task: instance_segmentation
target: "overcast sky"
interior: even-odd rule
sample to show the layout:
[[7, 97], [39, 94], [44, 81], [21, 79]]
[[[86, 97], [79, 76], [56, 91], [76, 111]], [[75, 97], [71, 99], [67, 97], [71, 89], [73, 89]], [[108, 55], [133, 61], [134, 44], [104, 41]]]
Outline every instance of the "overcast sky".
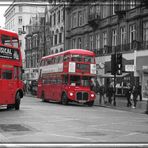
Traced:
[[13, 0], [4, 0], [6, 1], [0, 0], [0, 26], [3, 27], [5, 26], [5, 20], [4, 15], [5, 11], [9, 6], [11, 4]]

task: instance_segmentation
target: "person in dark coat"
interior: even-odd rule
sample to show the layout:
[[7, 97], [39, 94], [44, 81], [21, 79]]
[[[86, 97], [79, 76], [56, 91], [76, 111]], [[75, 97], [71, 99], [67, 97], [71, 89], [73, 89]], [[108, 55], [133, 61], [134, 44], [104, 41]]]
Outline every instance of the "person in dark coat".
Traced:
[[133, 104], [134, 102], [133, 107], [134, 108], [136, 108], [137, 102], [138, 90], [137, 86], [133, 86], [133, 91], [132, 89], [133, 97]]
[[108, 101], [111, 105], [112, 102], [112, 98], [114, 93], [114, 89], [112, 84], [112, 82], [109, 86], [107, 91]]
[[132, 88], [128, 82], [125, 95], [127, 99], [127, 107], [131, 107], [132, 106], [131, 99]]
[[103, 85], [101, 85], [99, 89], [100, 99], [99, 98], [99, 103], [102, 104], [102, 97], [104, 101], [104, 104], [106, 104], [105, 97], [106, 96], [104, 96], [106, 91], [105, 90], [105, 86]]
[[141, 84], [137, 84], [139, 85], [137, 86], [138, 92], [139, 100], [142, 101], [142, 91]]

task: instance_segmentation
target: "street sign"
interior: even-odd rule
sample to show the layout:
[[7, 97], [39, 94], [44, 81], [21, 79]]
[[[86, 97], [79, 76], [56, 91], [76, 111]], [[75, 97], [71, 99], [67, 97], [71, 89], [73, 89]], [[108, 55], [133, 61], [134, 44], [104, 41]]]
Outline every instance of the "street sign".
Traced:
[[125, 65], [125, 71], [129, 71], [133, 72], [134, 70], [134, 65]]

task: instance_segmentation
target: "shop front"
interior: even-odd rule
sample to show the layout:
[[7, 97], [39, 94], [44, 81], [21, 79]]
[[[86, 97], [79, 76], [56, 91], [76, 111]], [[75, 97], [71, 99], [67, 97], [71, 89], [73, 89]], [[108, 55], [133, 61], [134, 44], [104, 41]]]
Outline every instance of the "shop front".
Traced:
[[140, 76], [140, 80], [142, 88], [142, 99], [144, 100], [148, 100], [148, 56], [140, 56], [142, 57], [137, 57], [136, 64], [136, 69]]
[[[134, 85], [135, 80], [134, 73], [134, 68], [133, 70], [134, 64], [134, 60], [128, 60], [123, 58], [122, 61], [122, 75], [116, 75], [116, 95], [119, 96], [125, 96], [125, 93], [127, 88], [127, 84], [130, 83], [130, 85]], [[110, 83], [114, 81], [114, 75], [111, 75], [111, 62], [110, 61], [106, 62], [105, 63], [105, 74], [101, 76], [105, 78], [105, 86], [109, 86]]]

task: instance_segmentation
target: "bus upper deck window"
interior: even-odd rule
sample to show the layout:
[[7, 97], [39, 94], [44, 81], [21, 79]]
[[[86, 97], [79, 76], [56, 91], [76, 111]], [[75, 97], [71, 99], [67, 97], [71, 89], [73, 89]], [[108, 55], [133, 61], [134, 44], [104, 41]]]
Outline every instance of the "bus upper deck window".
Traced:
[[73, 61], [77, 61], [78, 62], [82, 61], [82, 56], [80, 55], [72, 55], [71, 60]]
[[63, 61], [63, 56], [59, 56], [59, 63], [62, 63]]
[[64, 55], [64, 57], [63, 61], [69, 61], [70, 57], [69, 55]]
[[18, 48], [19, 47], [19, 43], [17, 38], [12, 38], [12, 43], [13, 47]]
[[9, 36], [3, 35], [2, 34], [1, 39], [3, 45], [7, 45], [11, 46], [11, 38]]
[[84, 58], [84, 62], [87, 62], [94, 63], [94, 58], [90, 56], [85, 56]]

